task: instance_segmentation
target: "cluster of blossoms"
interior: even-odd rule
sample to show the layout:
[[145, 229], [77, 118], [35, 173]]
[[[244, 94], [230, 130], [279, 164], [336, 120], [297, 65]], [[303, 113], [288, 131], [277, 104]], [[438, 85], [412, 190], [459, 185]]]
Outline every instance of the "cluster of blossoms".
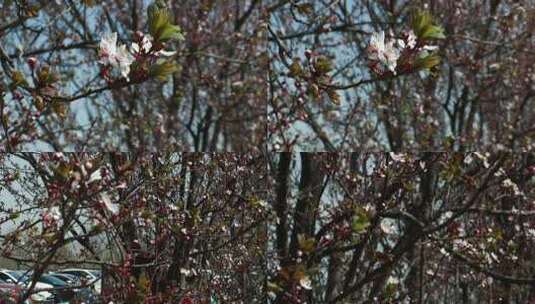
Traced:
[[132, 44], [130, 50], [123, 44], [118, 44], [117, 39], [117, 33], [108, 33], [101, 39], [99, 47], [99, 63], [103, 64], [106, 68], [103, 70], [107, 73], [107, 67], [117, 68], [122, 76], [128, 81], [130, 80], [129, 76], [132, 68], [133, 63], [146, 61], [148, 59], [156, 59], [160, 57], [167, 57], [172, 56], [177, 52], [164, 50], [164, 46], [163, 43], [155, 43], [151, 35], [138, 32], [137, 31], [135, 40]]
[[55, 230], [59, 228], [62, 225], [61, 220], [61, 214], [56, 206], [45, 210], [41, 213], [41, 216], [44, 229], [48, 230], [49, 229]]
[[415, 34], [413, 30], [410, 31], [402, 33], [400, 39], [386, 39], [384, 31], [381, 31], [372, 35], [367, 51], [368, 51], [368, 56], [372, 70], [379, 74], [383, 74], [387, 71], [390, 71], [394, 76], [400, 70], [404, 71], [411, 67], [411, 58], [413, 59], [419, 56], [423, 56], [427, 55], [428, 51], [435, 51], [439, 46], [426, 45], [421, 42]]
[[130, 72], [130, 66], [134, 60], [133, 56], [130, 54], [126, 48], [126, 45], [117, 45], [117, 33], [112, 33], [104, 36], [100, 42], [99, 55], [100, 58], [99, 63], [103, 64], [103, 65], [115, 67], [119, 69], [122, 76], [127, 79]]
[[525, 194], [519, 189], [518, 185], [509, 178], [506, 178], [506, 179], [502, 181], [502, 185], [507, 188], [509, 188], [513, 192], [515, 196], [525, 197]]
[[136, 41], [132, 44], [131, 48], [131, 52], [133, 53], [135, 58], [139, 58], [141, 56], [152, 54], [153, 57], [169, 57], [175, 55], [177, 51], [167, 51], [163, 49], [163, 44], [159, 43], [155, 43], [153, 37], [149, 34], [144, 34], [140, 32], [136, 32]]
[[369, 58], [372, 62], [376, 63], [380, 63], [384, 65], [390, 71], [395, 74], [396, 70], [397, 61], [400, 56], [400, 52], [394, 45], [394, 40], [385, 41], [385, 35], [383, 31], [372, 35], [368, 49], [369, 54]]

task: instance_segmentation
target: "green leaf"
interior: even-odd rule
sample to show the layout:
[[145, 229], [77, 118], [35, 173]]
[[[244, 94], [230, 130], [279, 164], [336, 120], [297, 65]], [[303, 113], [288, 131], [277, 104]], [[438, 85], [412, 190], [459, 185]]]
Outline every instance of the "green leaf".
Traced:
[[54, 170], [57, 174], [63, 178], [69, 178], [73, 170], [73, 166], [70, 163], [62, 162], [60, 164], [56, 166]]
[[306, 253], [308, 253], [314, 250], [315, 239], [313, 237], [309, 238], [302, 234], [299, 234], [298, 237], [298, 241], [300, 250]]
[[418, 10], [412, 14], [410, 24], [411, 22], [411, 27], [415, 34], [420, 38], [422, 33], [426, 27], [432, 25], [432, 17], [431, 15], [428, 11]]
[[65, 103], [60, 101], [53, 101], [51, 104], [52, 111], [56, 114], [62, 119], [66, 117], [67, 109], [67, 107]]
[[45, 107], [45, 103], [42, 97], [38, 95], [35, 95], [33, 98], [33, 103], [37, 110], [39, 111], [43, 111]]
[[95, 225], [91, 228], [91, 232], [95, 233], [99, 233], [105, 230], [103, 229], [105, 228], [103, 224], [99, 223]]
[[318, 56], [314, 62], [313, 65], [316, 72], [320, 75], [324, 75], [331, 71], [332, 69], [332, 63], [330, 59], [325, 56]]
[[151, 11], [159, 9], [167, 9], [166, 0], [154, 0], [148, 7], [149, 13], [150, 15]]
[[353, 216], [352, 221], [352, 225], [353, 231], [358, 232], [356, 233], [361, 233], [368, 227], [369, 227], [370, 223], [367, 212], [362, 207], [358, 207], [355, 209], [355, 213]]
[[411, 27], [414, 32], [418, 38], [423, 39], [444, 39], [445, 37], [444, 32], [442, 27], [434, 23], [432, 15], [427, 11], [417, 10], [419, 11], [414, 12], [411, 18]]
[[138, 290], [144, 294], [147, 293], [149, 286], [150, 282], [149, 279], [145, 273], [144, 271], [139, 277], [137, 281], [137, 284]]
[[298, 59], [294, 59], [292, 63], [289, 67], [289, 76], [294, 78], [299, 77], [303, 75], [303, 70]]
[[7, 125], [9, 123], [8, 114], [6, 113], [4, 113], [1, 118], [2, 124]]
[[180, 26], [174, 25], [167, 23], [167, 24], [163, 26], [160, 30], [158, 34], [158, 40], [164, 42], [170, 40], [183, 40], [184, 38]]
[[168, 13], [164, 10], [160, 9], [156, 9], [153, 13], [149, 14], [149, 32], [157, 41], [160, 30], [160, 29], [169, 23], [169, 17]]
[[40, 83], [44, 85], [47, 85], [52, 84], [58, 81], [59, 79], [59, 75], [53, 71], [47, 66], [42, 66], [37, 72], [37, 77]]
[[418, 58], [415, 63], [415, 64], [418, 68], [429, 69], [430, 69], [440, 63], [440, 58], [441, 57], [436, 54], [429, 54], [429, 55], [422, 57]]
[[296, 281], [300, 281], [302, 279], [306, 277], [306, 271], [305, 267], [301, 264], [299, 264], [295, 269], [295, 270], [292, 275], [292, 280]]
[[316, 99], [320, 97], [320, 93], [319, 89], [317, 85], [313, 83], [310, 83], [307, 88], [306, 93], [309, 96]]
[[13, 70], [11, 74], [11, 77], [13, 81], [12, 85], [11, 83], [12, 89], [17, 87], [21, 85], [27, 85], [27, 83], [22, 72], [17, 70]]
[[43, 239], [45, 239], [48, 243], [52, 243], [55, 239], [56, 235], [54, 232], [50, 232], [46, 233], [42, 235]]
[[443, 32], [443, 31], [442, 27], [435, 25], [431, 25], [427, 27], [426, 27], [422, 33], [421, 36], [421, 38], [426, 39], [445, 39], [446, 37]]
[[166, 80], [167, 77], [178, 70], [178, 66], [176, 63], [168, 61], [165, 61], [154, 64], [150, 69], [150, 75], [162, 81]]
[[148, 15], [149, 33], [153, 36], [155, 40], [161, 42], [165, 42], [169, 40], [183, 40], [183, 34], [180, 26], [172, 24], [170, 15], [165, 6], [166, 5], [156, 2], [149, 6]]
[[398, 290], [397, 284], [398, 286], [398, 284], [390, 282], [387, 282], [386, 286], [385, 287], [385, 294], [386, 298], [393, 298], [395, 295], [396, 290]]
[[270, 281], [268, 281], [267, 286], [268, 290], [276, 291], [279, 292], [277, 291], [281, 291], [284, 289], [280, 287], [277, 283]]

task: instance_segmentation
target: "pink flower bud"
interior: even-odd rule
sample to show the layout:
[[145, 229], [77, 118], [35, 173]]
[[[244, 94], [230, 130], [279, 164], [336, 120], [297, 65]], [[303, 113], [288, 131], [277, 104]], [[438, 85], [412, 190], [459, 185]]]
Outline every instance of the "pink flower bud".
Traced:
[[136, 31], [134, 34], [134, 41], [139, 42], [141, 42], [143, 40], [144, 36], [143, 32], [139, 31]]
[[14, 91], [13, 94], [13, 98], [19, 100], [21, 100], [23, 97], [22, 93], [18, 91]]
[[34, 69], [37, 63], [37, 58], [32, 56], [27, 59], [27, 63], [32, 70]]

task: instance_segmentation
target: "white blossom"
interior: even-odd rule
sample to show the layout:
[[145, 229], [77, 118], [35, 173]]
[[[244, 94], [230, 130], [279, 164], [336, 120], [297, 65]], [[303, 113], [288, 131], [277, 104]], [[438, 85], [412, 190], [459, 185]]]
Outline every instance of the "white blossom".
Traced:
[[[133, 54], [142, 52], [143, 50], [143, 53], [148, 54], [152, 49], [153, 44], [152, 41], [153, 40], [152, 36], [147, 34], [143, 36], [141, 43], [133, 43], [131, 49]], [[162, 56], [164, 57], [168, 57], [172, 56], [176, 54], [176, 51], [172, 51], [160, 50], [154, 53], [154, 55], [158, 57]]]
[[436, 46], [427, 45], [423, 46], [423, 49], [427, 51], [433, 51], [438, 49], [440, 47]]
[[464, 163], [468, 165], [471, 164], [473, 160], [474, 160], [470, 154], [468, 154], [464, 159]]
[[128, 52], [125, 45], [117, 45], [117, 33], [113, 32], [115, 33], [107, 34], [101, 39], [99, 51], [100, 58], [99, 62], [103, 64], [108, 64], [119, 69], [123, 77], [129, 80], [128, 76], [130, 72], [130, 66], [134, 60], [133, 56]]
[[488, 155], [484, 155], [478, 152], [474, 152], [473, 155], [474, 155], [479, 159], [483, 161], [483, 164], [485, 168], [489, 168], [490, 166], [490, 164], [488, 162]]
[[305, 288], [303, 289], [311, 290], [312, 288], [312, 283], [309, 277], [307, 276], [303, 276], [305, 277], [301, 278], [299, 282], [301, 287]]
[[397, 61], [400, 55], [399, 51], [394, 45], [394, 40], [385, 41], [385, 35], [383, 31], [372, 35], [369, 46], [370, 54], [370, 59], [379, 61], [386, 66], [389, 70], [395, 74], [396, 72]]
[[111, 202], [111, 200], [107, 194], [106, 193], [102, 193], [101, 195], [101, 199], [107, 209], [113, 214], [117, 214], [119, 210], [118, 205]]
[[62, 219], [60, 211], [58, 207], [50, 207], [41, 212], [41, 216], [43, 223], [44, 227], [47, 229], [58, 229], [62, 224]]
[[400, 283], [399, 279], [392, 276], [390, 276], [387, 281], [387, 285], [388, 284], [396, 285]]
[[135, 53], [139, 53], [142, 49], [144, 53], [149, 53], [152, 47], [151, 36], [149, 35], [145, 35], [142, 40], [141, 45], [138, 43], [133, 43], [132, 46], [132, 52]]
[[159, 56], [169, 57], [175, 55], [176, 53], [176, 51], [169, 51], [161, 50], [157, 52], [156, 55]]
[[91, 174], [89, 178], [88, 183], [97, 182], [95, 181], [100, 181], [102, 178], [101, 171], [99, 168], [92, 173]]
[[504, 180], [503, 180], [502, 184], [503, 186], [512, 190], [516, 196], [523, 196], [523, 192], [521, 192], [517, 184], [512, 181], [512, 180], [508, 178]]
[[393, 233], [395, 226], [394, 228], [394, 224], [391, 220], [385, 219], [383, 219], [380, 224], [380, 227], [382, 231], [386, 234], [390, 234]]
[[417, 37], [416, 36], [412, 30], [410, 30], [407, 35], [407, 39], [406, 40], [402, 39], [398, 39], [398, 44], [401, 49], [407, 48], [412, 49], [416, 46], [417, 41]]
[[183, 268], [180, 268], [180, 274], [184, 275], [185, 276], [190, 276], [191, 272], [191, 270]]
[[393, 160], [395, 162], [405, 163], [407, 160], [406, 155], [402, 153], [398, 153], [390, 152], [389, 155]]

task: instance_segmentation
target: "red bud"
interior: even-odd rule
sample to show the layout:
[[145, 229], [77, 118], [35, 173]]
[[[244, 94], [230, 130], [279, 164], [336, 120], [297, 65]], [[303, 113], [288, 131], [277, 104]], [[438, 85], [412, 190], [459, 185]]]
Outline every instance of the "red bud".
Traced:
[[37, 58], [35, 57], [30, 57], [27, 59], [27, 63], [32, 70], [34, 69], [37, 63]]

